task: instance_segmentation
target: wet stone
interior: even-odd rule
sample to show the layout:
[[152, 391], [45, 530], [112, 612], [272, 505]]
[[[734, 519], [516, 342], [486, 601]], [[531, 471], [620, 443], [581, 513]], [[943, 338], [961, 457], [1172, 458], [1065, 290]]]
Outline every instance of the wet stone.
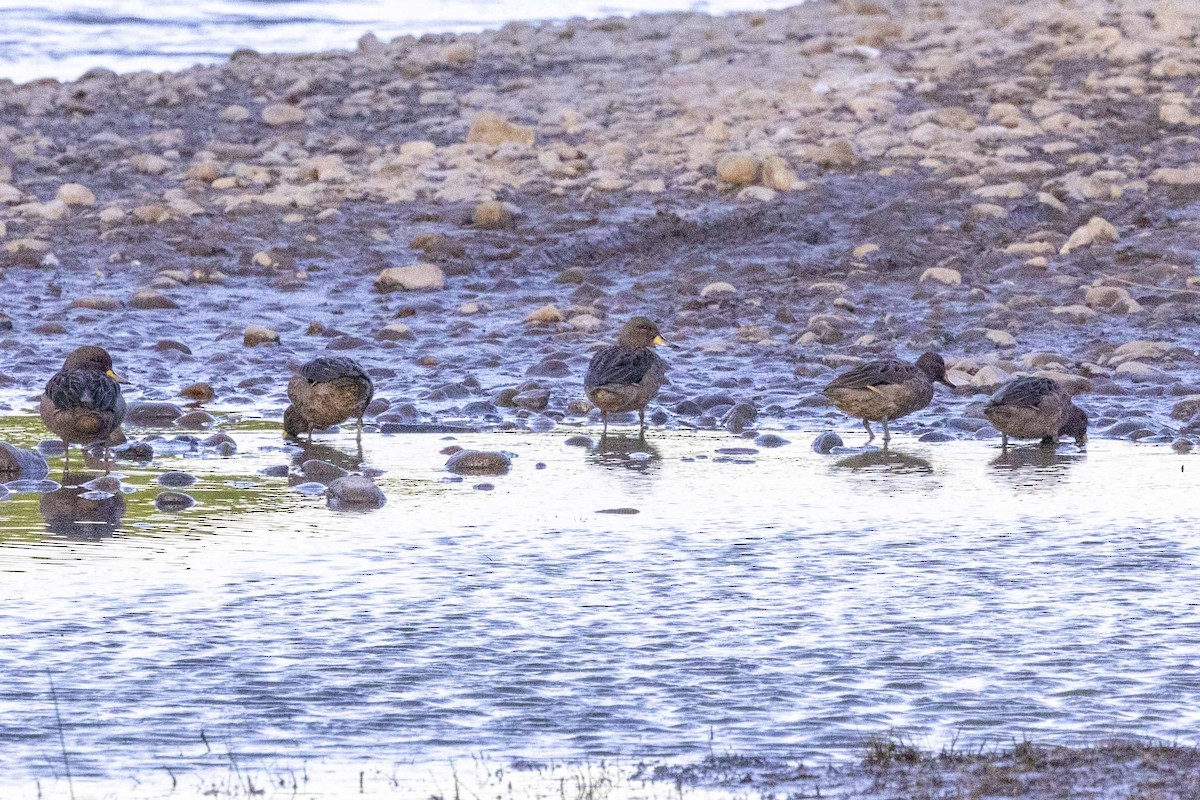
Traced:
[[931, 442], [936, 443], [943, 442], [954, 441], [955, 437], [940, 431], [931, 431], [921, 435], [918, 439], [919, 442]]
[[215, 417], [207, 412], [199, 410], [196, 410], [185, 414], [176, 419], [174, 423], [176, 427], [193, 430], [201, 430], [209, 428], [215, 425], [217, 421]]
[[723, 426], [732, 433], [742, 433], [758, 418], [758, 411], [754, 404], [749, 402], [744, 402], [737, 404], [725, 414], [722, 420]]
[[359, 475], [349, 475], [339, 478], [330, 483], [326, 494], [329, 507], [337, 509], [347, 509], [351, 508], [362, 509], [379, 508], [386, 504], [386, 497], [380, 488], [369, 478]]
[[290, 473], [290, 468], [286, 465], [274, 465], [260, 470], [260, 474], [269, 477], [287, 477]]
[[301, 466], [301, 471], [307, 480], [318, 482], [328, 485], [335, 480], [349, 475], [348, 471], [330, 462], [317, 459], [311, 459], [303, 462]]
[[228, 434], [224, 432], [217, 432], [201, 440], [200, 444], [204, 447], [210, 448], [225, 449], [232, 448], [232, 452], [236, 452], [237, 448], [235, 440]]
[[169, 471], [158, 476], [157, 481], [159, 485], [171, 487], [182, 487], [189, 486], [197, 482], [197, 478], [189, 473], [178, 471]]
[[620, 508], [599, 509], [595, 513], [599, 514], [622, 515], [635, 515], [640, 514], [640, 509], [629, 507], [618, 507]]
[[557, 422], [553, 419], [543, 414], [539, 414], [529, 419], [529, 427], [531, 431], [542, 433], [548, 432], [557, 427]]
[[184, 412], [180, 407], [172, 403], [160, 402], [133, 402], [128, 404], [125, 419], [126, 424], [149, 426], [157, 426], [168, 425], [183, 416]]
[[549, 390], [543, 389], [532, 389], [518, 394], [512, 397], [512, 402], [515, 406], [532, 411], [543, 411], [548, 405], [550, 394]]
[[778, 448], [790, 444], [790, 441], [776, 434], [763, 434], [758, 436], [754, 439], [754, 443], [760, 447], [765, 448]]
[[811, 445], [812, 450], [820, 454], [830, 454], [836, 448], [844, 447], [844, 442], [838, 434], [831, 431], [826, 431], [816, 437], [813, 441]]
[[325, 494], [328, 488], [325, 484], [318, 482], [312, 481], [298, 484], [292, 487], [295, 492], [309, 496], [320, 496]]
[[120, 459], [130, 461], [151, 461], [154, 457], [154, 449], [150, 444], [143, 442], [137, 442], [121, 447], [113, 449], [113, 455]]
[[211, 401], [215, 396], [215, 392], [212, 386], [206, 383], [193, 383], [181, 390], [180, 395], [194, 402], [201, 403]]
[[495, 488], [494, 484], [484, 482], [486, 483], [475, 484], [472, 488], [478, 491], [493, 491]]
[[6, 442], [0, 442], [0, 477], [13, 477], [17, 476], [28, 479], [40, 479], [45, 477], [49, 472], [48, 464], [40, 452], [16, 447]]
[[583, 435], [572, 435], [564, 440], [563, 444], [567, 446], [589, 448], [594, 445], [594, 441], [591, 437]]
[[83, 484], [83, 488], [93, 491], [106, 493], [111, 496], [121, 492], [122, 485], [120, 479], [111, 475], [104, 475], [91, 480]]
[[492, 451], [462, 450], [452, 455], [446, 462], [446, 469], [451, 472], [462, 474], [505, 474], [511, 469], [511, 459], [503, 453]]
[[155, 504], [158, 509], [162, 511], [180, 511], [185, 510], [195, 505], [195, 500], [191, 495], [181, 492], [169, 491], [159, 492], [155, 499]]

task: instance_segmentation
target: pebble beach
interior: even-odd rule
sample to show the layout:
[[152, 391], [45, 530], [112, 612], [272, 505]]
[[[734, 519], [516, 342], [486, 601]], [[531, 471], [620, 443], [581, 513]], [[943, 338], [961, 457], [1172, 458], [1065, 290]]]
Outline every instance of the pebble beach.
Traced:
[[321, 351], [347, 351], [369, 366], [378, 386], [373, 422], [525, 425], [527, 417], [585, 415], [579, 383], [588, 358], [630, 315], [646, 313], [680, 346], [654, 419], [659, 424], [737, 428], [749, 420], [841, 424], [817, 391], [837, 371], [866, 358], [936, 349], [946, 354], [957, 396], [943, 395], [914, 425], [939, 427], [953, 437], [995, 437], [978, 410], [987, 393], [1015, 374], [1049, 374], [1082, 394], [1097, 434], [1190, 444], [1197, 432], [1195, 206], [1200, 187], [1194, 9], [1185, 3], [880, 2], [859, 0], [721, 17], [678, 13], [535, 25], [517, 22], [483, 34], [361, 39], [357, 49], [291, 57], [238, 52], [225, 64], [163, 74], [92, 71], [76, 82], [0, 83], [0, 249], [5, 395], [11, 408], [37, 393], [71, 343], [103, 339], [143, 400], [167, 400], [192, 383], [208, 383], [221, 406], [278, 416], [290, 368]]

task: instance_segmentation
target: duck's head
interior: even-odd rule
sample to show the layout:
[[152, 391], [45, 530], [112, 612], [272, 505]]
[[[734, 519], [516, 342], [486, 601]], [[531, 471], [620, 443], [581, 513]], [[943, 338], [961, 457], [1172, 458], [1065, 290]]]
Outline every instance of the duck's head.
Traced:
[[108, 352], [102, 348], [94, 346], [83, 346], [70, 353], [64, 362], [63, 370], [75, 370], [94, 371], [103, 373], [119, 383], [123, 383], [122, 379], [114, 372], [112, 359]]
[[1081, 446], [1086, 443], [1088, 422], [1088, 415], [1080, 408], [1072, 403], [1070, 403], [1063, 416], [1058, 433], [1059, 436], [1071, 436], [1075, 438], [1077, 445]]
[[662, 337], [657, 325], [647, 317], [638, 316], [630, 319], [622, 328], [618, 336], [618, 343], [624, 346], [634, 348], [643, 348], [655, 346], [670, 346], [668, 342]]
[[932, 352], [925, 352], [916, 360], [916, 366], [924, 372], [931, 382], [939, 382], [953, 389], [955, 385], [948, 381], [946, 374], [946, 366], [943, 357], [936, 353]]

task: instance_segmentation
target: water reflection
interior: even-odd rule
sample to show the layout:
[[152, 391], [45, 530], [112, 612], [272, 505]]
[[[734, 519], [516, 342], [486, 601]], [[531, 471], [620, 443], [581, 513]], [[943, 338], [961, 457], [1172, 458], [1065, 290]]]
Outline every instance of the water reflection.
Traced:
[[361, 450], [351, 453], [328, 444], [316, 441], [306, 445], [302, 440], [298, 449], [296, 449], [292, 461], [297, 467], [310, 460], [319, 460], [331, 463], [350, 472], [358, 471], [363, 463], [363, 456]]
[[840, 459], [834, 463], [835, 467], [849, 470], [853, 472], [867, 471], [880, 474], [933, 474], [932, 463], [923, 458], [888, 449], [873, 449]]
[[[120, 492], [104, 497], [98, 496], [104, 493], [90, 491], [82, 485], [64, 486], [60, 489], [43, 494], [39, 501], [39, 510], [45, 521], [47, 531], [62, 537], [75, 540], [95, 540], [111, 536], [119, 530], [126, 510], [126, 499]], [[73, 475], [70, 482], [76, 483], [80, 475]]]
[[601, 439], [595, 447], [589, 450], [588, 462], [595, 465], [610, 468], [616, 467], [636, 472], [645, 473], [657, 468], [663, 458], [660, 449], [643, 438], [610, 434]]
[[1039, 487], [1049, 489], [1065, 478], [1068, 467], [1076, 463], [1086, 460], [1086, 451], [1076, 451], [1068, 453], [1059, 453], [1055, 448], [1037, 445], [1025, 447], [1008, 447], [989, 463], [993, 475], [1016, 481], [1021, 485], [1032, 488]]

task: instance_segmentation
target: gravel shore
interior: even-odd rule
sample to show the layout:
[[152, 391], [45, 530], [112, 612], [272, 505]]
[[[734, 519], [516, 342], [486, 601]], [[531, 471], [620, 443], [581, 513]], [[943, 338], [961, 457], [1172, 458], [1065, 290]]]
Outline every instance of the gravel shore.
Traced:
[[1200, 438], [1200, 274], [1196, 270], [1200, 200], [1200, 9], [1184, 0], [1023, 2], [972, 0], [817, 0], [787, 10], [720, 17], [668, 14], [538, 25], [515, 23], [481, 35], [363, 38], [356, 50], [294, 57], [238, 53], [226, 64], [167, 74], [92, 72], [76, 82], [0, 83], [0, 328], [0, 407], [24, 410], [75, 343], [102, 343], [145, 400], [169, 400], [193, 382], [211, 384], [215, 407], [278, 417], [291, 365], [328, 350], [361, 359], [379, 386], [370, 417], [377, 424], [543, 425], [589, 414], [580, 383], [588, 359], [633, 313], [647, 314], [683, 349], [669, 354], [672, 378], [651, 418], [658, 424], [730, 427], [855, 425], [829, 409], [818, 389], [837, 371], [864, 358], [936, 349], [946, 354], [957, 389], [908, 421], [909, 431], [989, 440], [998, 436], [980, 413], [985, 395], [1013, 374], [1049, 374], [1079, 392], [1096, 434], [1172, 443], [1183, 452]]

